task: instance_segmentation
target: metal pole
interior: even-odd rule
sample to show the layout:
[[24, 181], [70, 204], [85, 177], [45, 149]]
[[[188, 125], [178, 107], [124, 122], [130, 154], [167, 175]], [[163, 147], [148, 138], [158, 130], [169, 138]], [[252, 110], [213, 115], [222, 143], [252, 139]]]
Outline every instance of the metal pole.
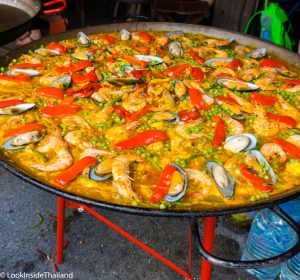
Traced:
[[58, 196], [57, 201], [57, 224], [56, 243], [56, 253], [57, 263], [60, 264], [61, 264], [63, 260], [64, 234], [64, 228], [65, 208], [65, 199], [62, 197]]

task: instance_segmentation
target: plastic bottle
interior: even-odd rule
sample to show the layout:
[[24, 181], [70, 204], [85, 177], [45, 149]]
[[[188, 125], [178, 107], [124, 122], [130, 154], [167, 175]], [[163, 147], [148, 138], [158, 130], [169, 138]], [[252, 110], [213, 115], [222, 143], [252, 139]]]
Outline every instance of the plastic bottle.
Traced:
[[[251, 227], [245, 248], [242, 255], [242, 260], [256, 260], [270, 258], [286, 251], [296, 244], [297, 240], [297, 235], [294, 230], [273, 212], [268, 209], [263, 209], [257, 213]], [[259, 279], [266, 280], [273, 280], [280, 274], [281, 265], [279, 264], [271, 267], [246, 270]], [[286, 203], [281, 204], [280, 207], [297, 222], [300, 223], [300, 197]]]
[[281, 265], [281, 269], [280, 280], [299, 280], [300, 278], [300, 253], [297, 254], [297, 255], [290, 259], [286, 262]]

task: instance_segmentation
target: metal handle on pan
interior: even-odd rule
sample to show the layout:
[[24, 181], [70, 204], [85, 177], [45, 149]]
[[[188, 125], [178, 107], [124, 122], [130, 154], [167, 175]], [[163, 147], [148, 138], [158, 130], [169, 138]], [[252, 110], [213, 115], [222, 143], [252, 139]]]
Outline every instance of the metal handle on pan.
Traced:
[[275, 265], [285, 261], [297, 254], [300, 250], [300, 226], [287, 214], [277, 205], [269, 208], [271, 210], [287, 223], [287, 224], [293, 228], [297, 235], [298, 239], [297, 243], [292, 248], [285, 252], [276, 256], [270, 258], [258, 260], [248, 261], [233, 260], [221, 258], [207, 252], [203, 245], [201, 241], [198, 225], [197, 218], [191, 218], [190, 221], [194, 239], [197, 249], [202, 256], [210, 262], [215, 265], [231, 268], [245, 268], [249, 269], [252, 268], [256, 268], [267, 267]]

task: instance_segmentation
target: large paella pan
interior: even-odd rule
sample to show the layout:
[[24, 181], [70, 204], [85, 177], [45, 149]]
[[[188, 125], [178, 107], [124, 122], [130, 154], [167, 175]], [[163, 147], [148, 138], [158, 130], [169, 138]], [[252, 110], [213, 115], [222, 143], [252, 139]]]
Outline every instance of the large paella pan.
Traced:
[[153, 23], [135, 23], [100, 26], [53, 36], [9, 54], [10, 64], [3, 66], [0, 78], [1, 149], [2, 165], [17, 175], [37, 186], [71, 199], [118, 210], [153, 215], [194, 215], [221, 214], [263, 207], [295, 196], [299, 193], [300, 169], [299, 131], [300, 127], [299, 96], [300, 87], [299, 74], [299, 56], [274, 45], [242, 35], [213, 28], [190, 25]]

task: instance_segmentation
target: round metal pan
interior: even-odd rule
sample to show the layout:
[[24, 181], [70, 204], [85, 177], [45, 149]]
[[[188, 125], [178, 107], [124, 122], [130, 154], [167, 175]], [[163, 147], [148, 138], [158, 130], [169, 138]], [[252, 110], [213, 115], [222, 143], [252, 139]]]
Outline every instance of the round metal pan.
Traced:
[[[112, 210], [134, 214], [150, 216], [188, 217], [219, 216], [234, 213], [246, 212], [273, 206], [277, 204], [290, 200], [300, 195], [300, 186], [287, 191], [279, 195], [273, 196], [268, 199], [256, 202], [250, 202], [239, 206], [205, 207], [198, 211], [189, 211], [161, 210], [126, 206], [93, 200], [88, 198], [77, 196], [55, 188], [34, 178], [30, 175], [20, 169], [10, 162], [6, 161], [4, 157], [0, 153], [0, 165], [11, 173], [19, 177], [25, 181], [37, 187], [65, 198], [77, 202]], [[235, 32], [204, 26], [186, 24], [168, 23], [136, 22], [134, 23], [113, 24], [90, 27], [81, 29], [84, 33], [89, 34], [100, 32], [107, 32], [118, 31], [124, 28], [131, 31], [137, 30], [154, 31], [168, 31], [181, 30], [190, 33], [198, 33], [214, 37], [223, 38], [233, 38], [241, 44], [249, 45], [255, 47], [266, 47], [269, 53], [275, 54], [278, 57], [300, 68], [300, 56], [297, 54], [275, 45], [258, 39], [253, 37], [243, 35]], [[46, 44], [51, 41], [55, 40], [57, 41], [68, 38], [74, 38], [79, 30], [72, 30], [67, 32], [47, 37], [22, 47], [7, 54], [7, 64], [11, 59], [15, 58], [31, 49], [37, 48], [42, 44]]]
[[32, 23], [37, 17], [41, 9], [41, 4], [40, 0], [0, 0], [0, 5], [5, 5], [13, 7], [18, 11], [26, 13], [29, 17], [28, 19], [1, 32], [0, 37], [0, 45], [3, 45], [14, 40], [20, 36], [27, 31], [31, 30]]

